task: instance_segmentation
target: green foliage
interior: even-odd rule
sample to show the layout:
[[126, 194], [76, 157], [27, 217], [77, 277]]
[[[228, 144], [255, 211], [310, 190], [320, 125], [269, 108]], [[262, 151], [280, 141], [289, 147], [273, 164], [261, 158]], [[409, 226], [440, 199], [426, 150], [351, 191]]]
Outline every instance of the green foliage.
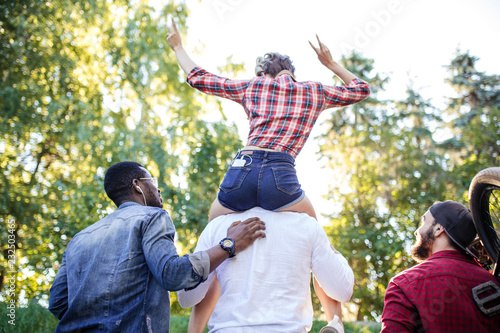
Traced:
[[447, 81], [457, 92], [457, 96], [450, 99], [446, 112], [451, 119], [445, 126], [451, 133], [451, 137], [442, 144], [449, 149], [450, 158], [453, 162], [453, 167], [451, 171], [456, 177], [455, 184], [457, 189], [456, 196], [467, 198], [467, 191], [462, 188], [467, 189], [471, 178], [480, 170], [488, 167], [500, 165], [500, 75], [488, 75], [475, 69], [475, 65], [478, 59], [467, 52], [462, 53], [458, 51], [448, 68], [450, 75]]
[[3, 2], [0, 6], [1, 23], [0, 56], [0, 127], [2, 134], [0, 141], [1, 190], [0, 201], [0, 236], [1, 246], [0, 287], [6, 280], [8, 221], [16, 225], [12, 232], [16, 241], [17, 297], [23, 289], [26, 297], [46, 297], [66, 245], [73, 235], [115, 209], [103, 191], [103, 174], [110, 165], [123, 160], [134, 160], [143, 164], [159, 179], [163, 193], [165, 208], [172, 213], [173, 220], [180, 231], [180, 244], [189, 250], [203, 228], [207, 213], [231, 155], [240, 144], [236, 129], [225, 123], [200, 121], [204, 111], [204, 102], [195, 91], [185, 84], [177, 63], [165, 40], [167, 14], [174, 14], [182, 30], [187, 11], [184, 4], [177, 1], [163, 1], [162, 9], [154, 10], [146, 0], [94, 1], [61, 1]]
[[[422, 142], [412, 139], [411, 134], [404, 122], [410, 118], [404, 115], [412, 110], [404, 110], [402, 116], [392, 101], [378, 101], [376, 93], [383, 90], [388, 78], [384, 78], [377, 74], [373, 74], [373, 61], [368, 60], [355, 53], [343, 60], [344, 65], [359, 76], [369, 82], [372, 94], [367, 101], [333, 112], [328, 124], [331, 128], [322, 139], [321, 153], [329, 160], [330, 166], [336, 170], [338, 177], [328, 197], [341, 207], [339, 213], [331, 217], [331, 224], [327, 229], [337, 249], [347, 257], [355, 275], [354, 295], [351, 301], [358, 307], [354, 314], [358, 320], [371, 319], [376, 317], [382, 307], [386, 287], [390, 278], [403, 266], [409, 263], [405, 250], [405, 239], [411, 239], [411, 215], [407, 210], [392, 213], [391, 208], [399, 206], [400, 201], [394, 198], [398, 191], [407, 191], [409, 185], [418, 183], [417, 176], [405, 163], [420, 163], [421, 156], [415, 156], [409, 161], [399, 152], [416, 155], [422, 147], [414, 147]], [[417, 110], [413, 110], [410, 116], [420, 119]], [[414, 202], [407, 205], [409, 209], [417, 208]]]
[[[170, 332], [174, 333], [175, 332], [181, 333], [187, 332], [187, 330], [189, 322], [189, 315], [179, 316], [181, 315], [173, 315], [171, 316], [170, 325]], [[204, 330], [207, 331], [209, 330]]]
[[[344, 324], [345, 332], [348, 333], [376, 333], [380, 332], [381, 328], [381, 324], [374, 322], [345, 322]], [[312, 326], [315, 327], [315, 325]]]
[[[352, 301], [357, 307], [355, 314], [358, 320], [375, 319], [381, 315], [385, 290], [390, 278], [397, 273], [413, 264], [408, 255], [408, 250], [414, 239], [413, 234], [420, 221], [420, 217], [434, 201], [452, 199], [466, 204], [468, 185], [475, 173], [485, 167], [498, 164], [500, 124], [498, 116], [499, 86], [498, 76], [487, 76], [474, 70], [475, 59], [466, 54], [459, 54], [450, 67], [453, 77], [450, 82], [457, 90], [459, 97], [451, 99], [447, 119], [410, 85], [407, 91], [407, 99], [400, 101], [385, 101], [377, 99], [377, 92], [382, 91], [388, 79], [373, 73], [373, 62], [355, 53], [343, 59], [344, 65], [360, 77], [370, 82], [372, 94], [367, 101], [333, 112], [327, 123], [331, 129], [321, 138], [321, 154], [328, 159], [330, 167], [336, 170], [337, 177], [327, 197], [340, 207], [339, 212], [331, 216], [331, 225], [327, 228], [335, 245], [347, 258], [355, 273], [355, 286]], [[445, 131], [451, 127], [452, 139], [438, 143], [434, 138], [437, 130]]]
[[5, 333], [30, 333], [34, 332], [41, 333], [50, 333], [54, 332], [58, 322], [57, 318], [47, 309], [40, 305], [32, 302], [27, 307], [19, 308], [21, 307], [16, 308], [13, 312], [8, 309], [6, 303], [0, 303], [0, 316], [2, 319], [0, 322], [0, 332]]
[[[0, 151], [0, 286], [2, 299], [10, 300], [3, 286], [11, 271], [15, 271], [16, 299], [22, 293], [26, 299], [47, 298], [49, 288], [67, 243], [74, 234], [115, 209], [103, 191], [104, 172], [110, 165], [123, 160], [134, 160], [143, 164], [159, 179], [165, 205], [177, 227], [181, 253], [191, 252], [206, 223], [206, 217], [228, 163], [240, 143], [235, 126], [226, 123], [223, 112], [221, 122], [205, 121], [207, 104], [220, 106], [220, 101], [201, 95], [185, 84], [174, 56], [165, 42], [165, 19], [169, 13], [176, 16], [180, 30], [184, 32], [187, 9], [183, 2], [171, 0], [158, 1], [153, 9], [147, 0], [87, 1], [4, 1], [0, 3]], [[456, 91], [444, 111], [437, 109], [410, 85], [405, 99], [400, 101], [378, 99], [389, 79], [375, 72], [374, 61], [355, 53], [341, 59], [344, 65], [371, 85], [372, 94], [366, 102], [333, 111], [327, 121], [328, 131], [320, 138], [321, 154], [337, 174], [328, 197], [339, 209], [327, 229], [333, 243], [348, 259], [355, 273], [356, 281], [352, 303], [358, 307], [354, 314], [358, 320], [378, 318], [381, 314], [385, 289], [391, 277], [413, 264], [407, 253], [420, 217], [435, 200], [452, 199], [466, 203], [468, 186], [473, 176], [483, 168], [500, 164], [500, 76], [476, 71], [477, 57], [458, 52], [449, 66], [449, 83]], [[45, 325], [38, 315], [44, 311], [36, 304], [19, 310], [19, 318]], [[242, 65], [230, 63], [220, 68], [229, 74], [242, 70]], [[15, 240], [16, 258], [9, 263], [9, 238]], [[172, 312], [187, 315], [188, 311], [179, 308], [174, 295]], [[31, 326], [28, 331], [43, 331], [45, 326]], [[445, 140], [436, 141], [437, 133], [447, 136]]]

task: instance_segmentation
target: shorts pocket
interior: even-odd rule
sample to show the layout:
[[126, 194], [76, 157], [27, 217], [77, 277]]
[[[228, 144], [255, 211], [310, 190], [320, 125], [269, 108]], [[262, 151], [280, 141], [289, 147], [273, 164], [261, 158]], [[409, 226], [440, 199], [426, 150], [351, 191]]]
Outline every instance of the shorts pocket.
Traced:
[[230, 167], [226, 173], [222, 182], [220, 186], [220, 190], [226, 193], [239, 189], [242, 185], [243, 182], [251, 169], [246, 167]]
[[300, 185], [298, 181], [295, 168], [283, 166], [284, 167], [273, 167], [272, 169], [274, 176], [277, 189], [287, 194], [291, 195], [295, 193], [296, 191], [300, 189]]

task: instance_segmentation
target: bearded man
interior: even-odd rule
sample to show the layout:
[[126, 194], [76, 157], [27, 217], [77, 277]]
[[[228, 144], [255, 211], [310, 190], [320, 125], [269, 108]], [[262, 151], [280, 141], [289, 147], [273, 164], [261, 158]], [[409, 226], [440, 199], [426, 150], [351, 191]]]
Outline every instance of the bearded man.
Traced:
[[[422, 225], [415, 231], [416, 242], [412, 249], [412, 256], [419, 264], [397, 275], [391, 279], [386, 292], [382, 317], [382, 332], [497, 332], [500, 326], [500, 314], [494, 309], [499, 307], [500, 281], [475, 261], [467, 247], [476, 238], [476, 230], [469, 210], [461, 204], [453, 201], [436, 202], [422, 217]], [[473, 297], [483, 295], [490, 296], [496, 294], [496, 299], [485, 304], [484, 297]]]

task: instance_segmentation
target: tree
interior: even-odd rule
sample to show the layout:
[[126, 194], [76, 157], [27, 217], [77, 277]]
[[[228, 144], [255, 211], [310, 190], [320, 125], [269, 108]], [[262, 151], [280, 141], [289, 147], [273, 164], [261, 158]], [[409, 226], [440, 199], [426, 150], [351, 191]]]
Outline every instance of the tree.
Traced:
[[420, 216], [444, 186], [441, 175], [443, 170], [439, 155], [429, 127], [431, 122], [439, 121], [436, 110], [413, 89], [409, 86], [407, 100], [399, 102], [377, 100], [377, 92], [382, 91], [389, 79], [373, 73], [373, 61], [354, 53], [342, 59], [344, 66], [369, 83], [372, 95], [364, 102], [335, 111], [328, 122], [330, 129], [322, 139], [321, 154], [328, 159], [331, 168], [335, 169], [338, 176], [328, 196], [339, 208], [338, 213], [332, 215], [328, 230], [340, 252], [346, 255], [355, 274], [354, 294], [351, 302], [355, 304], [354, 313], [358, 320], [375, 319], [381, 315], [385, 290], [391, 277], [411, 264], [407, 250], [413, 239], [413, 233], [420, 221]]
[[[159, 179], [166, 208], [181, 231], [180, 243], [190, 250], [193, 237], [197, 236], [207, 215], [207, 201], [211, 201], [232, 154], [240, 143], [235, 129], [224, 122], [207, 122], [199, 120], [204, 113], [204, 99], [184, 83], [174, 56], [166, 44], [165, 17], [173, 13], [183, 27], [187, 13], [185, 5], [176, 1], [165, 1], [161, 9], [152, 8], [146, 0], [97, 1], [91, 0], [77, 2], [64, 0], [56, 2], [36, 0], [28, 2], [8, 1], [0, 4], [1, 25], [0, 66], [1, 152], [0, 238], [2, 249], [0, 273], [0, 288], [8, 276], [8, 225], [12, 223], [16, 249], [15, 274], [17, 281], [15, 297], [30, 299], [47, 293], [68, 241], [76, 233], [115, 209], [104, 193], [103, 179], [106, 168], [120, 160], [133, 160], [142, 163]], [[198, 166], [190, 166], [193, 159]]]
[[471, 55], [467, 52], [461, 52], [457, 49], [457, 54], [448, 67], [450, 76], [446, 81], [456, 90], [457, 96], [450, 98], [446, 111], [449, 118], [446, 127], [451, 136], [441, 144], [448, 150], [453, 167], [450, 171], [458, 176], [454, 184], [456, 196], [467, 198], [467, 193], [470, 182], [476, 173], [482, 169], [500, 165], [500, 75], [488, 75], [475, 69], [478, 58]]

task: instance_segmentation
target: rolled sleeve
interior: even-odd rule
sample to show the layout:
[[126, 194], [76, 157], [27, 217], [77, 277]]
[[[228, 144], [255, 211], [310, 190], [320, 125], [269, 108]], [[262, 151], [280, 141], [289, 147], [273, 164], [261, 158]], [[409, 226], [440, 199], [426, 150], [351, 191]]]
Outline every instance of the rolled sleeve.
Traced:
[[[190, 260], [193, 259], [193, 266], [195, 270], [197, 270], [204, 279], [203, 283], [196, 286], [196, 288], [186, 288], [177, 292], [178, 300], [182, 308], [189, 308], [199, 303], [204, 298], [213, 279], [215, 270], [210, 275], [210, 267], [208, 253], [206, 252], [211, 246], [211, 241], [212, 235], [208, 228], [205, 228], [200, 236], [194, 253], [189, 256]], [[208, 266], [205, 263], [205, 258], [207, 258]], [[205, 274], [209, 274], [207, 279], [205, 278]]]
[[368, 83], [362, 80], [356, 78], [351, 81], [348, 85], [344, 86], [331, 86], [323, 85], [323, 93], [325, 101], [326, 107], [327, 108], [351, 105], [363, 101], [370, 95], [370, 91]]
[[207, 292], [213, 280], [215, 275], [215, 271], [208, 275], [210, 276], [206, 280], [201, 283], [195, 288], [190, 288], [182, 290], [177, 291], [178, 300], [181, 307], [184, 308], [189, 308], [199, 303], [204, 299]]
[[194, 288], [208, 277], [209, 266], [210, 264], [208, 254], [204, 254], [191, 255], [193, 258], [188, 255], [181, 257], [177, 254], [176, 248], [174, 242], [175, 228], [167, 212], [162, 210], [153, 216], [144, 228], [143, 241], [144, 254], [148, 265], [151, 271], [163, 288], [170, 291], [174, 291], [186, 288]]
[[233, 80], [212, 74], [199, 67], [194, 67], [187, 77], [187, 83], [194, 88], [204, 93], [232, 100], [241, 104], [243, 100], [245, 92], [249, 84], [250, 80]]
[[202, 280], [203, 281], [207, 279], [209, 275], [210, 271], [210, 259], [208, 254], [205, 250], [200, 252], [196, 252], [192, 254], [187, 255], [189, 260], [191, 263], [193, 267], [193, 269], [197, 275], [201, 276]]

